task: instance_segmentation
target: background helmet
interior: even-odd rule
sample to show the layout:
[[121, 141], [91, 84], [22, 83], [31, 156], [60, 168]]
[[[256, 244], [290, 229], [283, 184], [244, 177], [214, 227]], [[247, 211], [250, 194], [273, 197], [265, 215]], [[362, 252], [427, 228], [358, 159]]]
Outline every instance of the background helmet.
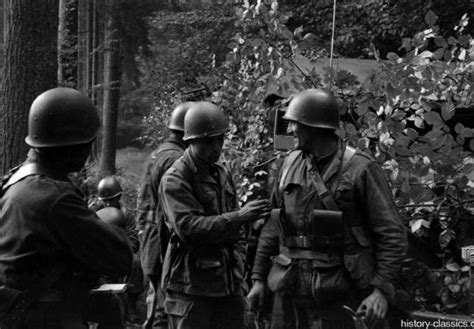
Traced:
[[123, 191], [121, 186], [118, 180], [113, 176], [107, 176], [100, 181], [98, 185], [98, 196], [99, 200], [107, 200], [112, 199], [121, 195]]
[[100, 219], [109, 224], [119, 226], [117, 227], [125, 228], [127, 223], [126, 218], [123, 212], [120, 210], [114, 207], [105, 207], [96, 212], [96, 213]]
[[30, 108], [28, 126], [28, 135], [25, 140], [27, 144], [33, 147], [53, 147], [73, 145], [87, 143], [94, 140], [100, 128], [100, 119], [97, 111], [90, 99], [80, 92], [74, 89], [68, 88], [54, 88], [40, 94], [33, 102]]
[[186, 102], [179, 104], [172, 112], [168, 126], [169, 129], [173, 130], [184, 131], [184, 118], [186, 113], [190, 107], [193, 103], [194, 102]]
[[335, 96], [329, 91], [318, 89], [308, 89], [299, 93], [291, 100], [289, 105], [283, 118], [289, 120], [298, 122], [309, 126], [321, 128], [333, 129], [335, 130], [339, 128], [339, 108]]
[[183, 140], [190, 140], [199, 138], [210, 137], [221, 135], [228, 131], [229, 125], [227, 118], [221, 109], [213, 103], [207, 102], [195, 102], [189, 109], [185, 116], [184, 121], [185, 132], [184, 135]]

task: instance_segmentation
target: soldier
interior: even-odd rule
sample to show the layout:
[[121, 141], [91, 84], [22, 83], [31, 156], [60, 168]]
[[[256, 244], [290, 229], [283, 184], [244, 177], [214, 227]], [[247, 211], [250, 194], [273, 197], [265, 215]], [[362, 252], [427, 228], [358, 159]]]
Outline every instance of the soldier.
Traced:
[[335, 97], [329, 92], [317, 89], [310, 89], [297, 94], [291, 101], [284, 117], [291, 122], [289, 128], [293, 133], [297, 150], [292, 152], [284, 161], [272, 197], [273, 209], [271, 218], [264, 227], [260, 235], [252, 278], [255, 284], [248, 296], [252, 309], [258, 309], [262, 302], [266, 286], [275, 293], [272, 328], [315, 328], [328, 329], [353, 328], [352, 320], [343, 310], [343, 304], [364, 313], [366, 323], [373, 328], [385, 317], [387, 310], [387, 301], [394, 293], [393, 282], [399, 271], [407, 246], [405, 232], [384, 173], [376, 161], [366, 154], [355, 150], [346, 145], [336, 133], [339, 126], [339, 110]]
[[173, 111], [168, 125], [169, 133], [167, 140], [152, 153], [149, 160], [145, 163], [138, 195], [137, 214], [136, 218], [137, 226], [140, 232], [141, 250], [141, 260], [143, 271], [149, 283], [149, 294], [147, 298], [148, 309], [147, 314], [147, 319], [144, 325], [145, 329], [167, 328], [167, 319], [164, 310], [164, 294], [160, 286], [162, 264], [169, 238], [169, 233], [163, 218], [163, 214], [158, 201], [158, 189], [162, 176], [177, 159], [181, 157], [187, 145], [183, 140], [184, 130], [183, 122], [185, 114], [192, 102], [186, 102], [178, 105]]
[[[80, 170], [86, 161], [100, 126], [99, 116], [91, 101], [78, 91], [67, 88], [56, 88], [44, 92], [35, 99], [30, 109], [26, 143], [31, 147], [26, 161], [20, 166], [12, 170], [3, 180], [1, 188], [0, 257], [0, 327], [29, 329], [34, 328], [87, 328], [82, 315], [86, 310], [89, 286], [100, 275], [119, 275], [128, 274], [131, 268], [132, 252], [127, 238], [122, 229], [104, 223], [87, 206], [82, 194], [68, 179], [68, 174]], [[109, 322], [109, 327], [120, 328]]]
[[137, 322], [137, 303], [139, 296], [144, 291], [143, 282], [144, 278], [139, 255], [139, 241], [133, 214], [121, 201], [123, 190], [117, 178], [113, 176], [108, 176], [99, 181], [98, 188], [98, 198], [104, 208], [103, 209], [110, 207], [120, 210], [119, 216], [112, 216], [112, 220], [116, 220], [115, 224], [124, 229], [131, 244], [134, 255], [132, 270], [126, 278], [127, 285], [127, 300], [126, 306], [127, 320], [132, 323]]
[[166, 292], [165, 308], [171, 328], [243, 328], [244, 301], [242, 294], [242, 282], [245, 246], [243, 225], [265, 218], [269, 215], [269, 202], [265, 200], [255, 200], [248, 203], [239, 211], [235, 187], [230, 172], [219, 162], [224, 140], [224, 135], [229, 128], [227, 119], [222, 111], [215, 105], [209, 102], [195, 102], [185, 115], [184, 124], [185, 129], [184, 140], [190, 143], [183, 156], [172, 165], [162, 178], [159, 196], [167, 222], [172, 232], [163, 267], [162, 285]]

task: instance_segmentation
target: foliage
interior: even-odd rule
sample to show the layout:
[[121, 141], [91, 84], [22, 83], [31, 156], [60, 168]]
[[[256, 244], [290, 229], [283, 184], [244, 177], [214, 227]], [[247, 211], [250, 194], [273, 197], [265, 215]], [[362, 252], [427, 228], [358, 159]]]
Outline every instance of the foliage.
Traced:
[[[407, 227], [416, 238], [425, 241], [442, 259], [443, 269], [431, 270], [416, 261], [412, 262], [420, 273], [418, 281], [408, 281], [398, 292], [412, 302], [405, 304], [440, 310], [462, 310], [465, 289], [464, 266], [453, 272], [452, 264], [460, 264], [459, 247], [473, 241], [471, 236], [461, 236], [463, 232], [473, 232], [473, 183], [472, 171], [474, 164], [471, 154], [474, 132], [467, 122], [455, 123], [456, 108], [473, 108], [472, 98], [474, 43], [467, 32], [468, 22], [467, 14], [448, 36], [436, 25], [437, 17], [433, 11], [419, 13], [426, 25], [417, 29], [428, 28], [408, 38], [409, 29], [400, 43], [404, 50], [398, 54], [385, 50], [388, 60], [380, 62], [381, 70], [368, 84], [361, 86], [349, 72], [333, 72], [320, 76], [313, 70], [303, 70], [295, 64], [297, 58], [310, 58], [323, 52], [324, 44], [313, 34], [304, 32], [313, 30], [299, 25], [293, 31], [288, 28], [292, 23], [288, 14], [280, 10], [278, 0], [260, 0], [253, 3], [246, 1], [237, 11], [236, 33], [226, 44], [229, 51], [223, 63], [211, 60], [193, 73], [196, 82], [206, 84], [213, 92], [213, 101], [219, 104], [231, 117], [231, 129], [225, 145], [225, 158], [235, 174], [241, 203], [260, 196], [268, 196], [269, 188], [266, 183], [273, 160], [283, 155], [272, 150], [271, 111], [262, 104], [270, 86], [278, 93], [286, 96], [303, 89], [313, 87], [330, 87], [342, 101], [341, 112], [344, 121], [341, 125], [341, 136], [354, 146], [371, 154], [382, 164], [388, 175], [398, 205]], [[147, 120], [149, 132], [160, 131], [155, 127], [162, 127], [172, 104], [180, 99], [179, 90], [187, 85], [181, 77], [166, 75], [167, 69], [153, 67], [153, 72], [145, 72], [164, 95], [154, 95], [153, 105], [157, 108]], [[426, 275], [430, 278], [433, 288], [428, 299], [420, 288]], [[398, 25], [376, 26], [381, 29], [396, 29], [390, 36], [397, 34], [403, 26], [401, 18]], [[179, 48], [172, 39], [166, 44], [177, 49], [191, 49], [187, 47]], [[166, 56], [160, 61], [169, 62], [172, 55]], [[362, 40], [351, 40], [355, 44], [363, 44]], [[370, 42], [375, 43], [375, 34], [370, 37]], [[368, 27], [364, 27], [359, 33], [363, 35]], [[163, 72], [163, 76], [156, 77], [156, 72]], [[373, 50], [374, 55], [380, 58], [379, 52]], [[191, 53], [198, 57], [205, 54]]]
[[230, 36], [235, 19], [232, 6], [228, 5], [204, 7], [192, 10], [186, 8], [180, 11], [159, 11], [148, 21], [152, 56], [140, 59], [140, 64], [143, 68], [141, 80], [142, 86], [134, 93], [140, 96], [140, 101], [150, 114], [143, 119], [143, 131], [142, 141], [147, 144], [154, 145], [159, 144], [166, 133], [166, 125], [170, 112], [179, 102], [183, 101], [183, 92], [200, 87], [202, 82], [197, 79], [209, 70], [213, 63], [219, 65], [223, 61], [227, 49], [225, 45]]
[[[382, 163], [391, 180], [394, 194], [411, 233], [428, 243], [432, 249], [438, 252], [443, 264], [452, 269], [451, 263], [460, 262], [460, 246], [473, 242], [472, 233], [465, 236], [466, 232], [472, 232], [474, 194], [472, 170], [474, 165], [472, 154], [474, 147], [474, 128], [465, 126], [471, 122], [457, 122], [453, 120], [457, 108], [472, 108], [474, 101], [472, 89], [473, 73], [474, 43], [470, 35], [465, 34], [467, 15], [463, 16], [453, 35], [445, 38], [438, 34], [439, 30], [435, 25], [436, 17], [433, 12], [429, 12], [424, 19], [430, 28], [418, 33], [412, 38], [403, 38], [403, 46], [407, 53], [403, 58], [391, 52], [387, 56], [389, 61], [382, 64], [382, 70], [367, 91], [360, 91], [347, 109], [354, 121], [344, 123], [345, 137], [361, 149], [371, 153]], [[460, 276], [449, 278], [443, 275], [445, 286], [438, 292], [435, 310], [461, 310], [464, 305], [465, 278]], [[459, 282], [454, 291], [452, 287], [454, 281]]]
[[[335, 51], [342, 56], [351, 57], [373, 57], [374, 48], [378, 51], [384, 59], [387, 52], [397, 52], [402, 45], [401, 41], [403, 37], [409, 37], [424, 28], [423, 23], [425, 14], [431, 10], [439, 16], [439, 24], [441, 28], [441, 33], [444, 37], [449, 34], [463, 13], [469, 12], [470, 4], [468, 0], [458, 0], [447, 2], [443, 0], [433, 0], [428, 2], [423, 0], [404, 0], [398, 1], [384, 0], [365, 3], [356, 2], [338, 5], [336, 13], [335, 46]], [[305, 26], [305, 31], [313, 33], [318, 36], [319, 43], [329, 49], [332, 25], [332, 1], [325, 1], [317, 3], [310, 2], [291, 10], [289, 28], [295, 28], [301, 25]]]
[[437, 270], [433, 270], [429, 268], [421, 262], [410, 259], [406, 259], [398, 284], [400, 288], [395, 295], [397, 300], [400, 304], [404, 304], [407, 309], [421, 309], [431, 311], [446, 313], [467, 312], [469, 289], [470, 284], [469, 280], [469, 266], [461, 266], [454, 262], [446, 264], [442, 269]]

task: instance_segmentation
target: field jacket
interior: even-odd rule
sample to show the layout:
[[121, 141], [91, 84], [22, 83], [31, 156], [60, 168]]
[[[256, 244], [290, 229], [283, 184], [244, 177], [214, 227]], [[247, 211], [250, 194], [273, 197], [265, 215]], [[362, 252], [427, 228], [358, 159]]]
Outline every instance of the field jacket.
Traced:
[[193, 295], [204, 296], [226, 296], [240, 291], [242, 283], [245, 245], [243, 228], [236, 222], [238, 205], [235, 188], [230, 172], [221, 164], [208, 165], [196, 159], [191, 150], [187, 149], [182, 158], [176, 161], [163, 177], [160, 186], [160, 199], [168, 224], [172, 228], [173, 234], [169, 244], [164, 263], [162, 284], [164, 288]]
[[[20, 290], [32, 290], [49, 275], [53, 269], [60, 268], [63, 275], [52, 287], [59, 288], [68, 286], [67, 279], [81, 274], [125, 275], [130, 272], [132, 264], [132, 250], [124, 230], [101, 221], [93, 210], [89, 209], [82, 193], [66, 178], [53, 178], [31, 169], [31, 173], [16, 181], [9, 180], [11, 175], [7, 176], [3, 183], [0, 202], [0, 284]], [[18, 170], [24, 170], [25, 166], [36, 165], [32, 163], [27, 163]]]
[[135, 219], [137, 225], [137, 229], [141, 232], [140, 245], [140, 254], [142, 267], [145, 274], [160, 276], [162, 268], [162, 263], [168, 242], [169, 237], [169, 233], [163, 219], [163, 211], [161, 210], [158, 198], [158, 190], [161, 179], [163, 175], [177, 159], [182, 156], [185, 148], [183, 142], [171, 137], [158, 147], [151, 155], [144, 166], [138, 195], [137, 206], [137, 213]]
[[273, 194], [273, 207], [284, 209], [283, 223], [284, 233], [274, 220], [267, 222], [262, 231], [259, 241], [252, 277], [255, 280], [265, 281], [271, 266], [271, 256], [279, 253], [280, 248], [284, 245], [285, 237], [306, 230], [306, 234], [311, 234], [308, 230], [310, 215], [313, 210], [326, 208], [316, 190], [312, 171], [319, 170], [327, 189], [331, 192], [338, 207], [343, 213], [343, 242], [340, 253], [343, 263], [354, 283], [358, 288], [365, 289], [372, 287], [378, 287], [390, 297], [394, 292], [393, 283], [399, 272], [407, 247], [406, 235], [384, 173], [376, 161], [363, 152], [357, 151], [343, 168], [342, 161], [345, 145], [342, 142], [332, 161], [327, 161], [328, 165], [322, 166], [310, 155], [301, 151], [293, 157], [294, 161], [281, 182], [281, 171], [279, 180]]

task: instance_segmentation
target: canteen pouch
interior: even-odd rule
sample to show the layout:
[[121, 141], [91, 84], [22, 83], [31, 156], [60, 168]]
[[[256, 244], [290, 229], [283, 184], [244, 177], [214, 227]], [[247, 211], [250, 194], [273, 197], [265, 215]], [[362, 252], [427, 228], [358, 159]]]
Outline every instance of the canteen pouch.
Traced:
[[16, 289], [0, 286], [0, 329], [18, 329], [22, 327], [28, 315], [28, 313], [34, 305], [34, 301], [30, 294]]
[[275, 292], [294, 292], [295, 290], [297, 278], [297, 270], [294, 260], [284, 254], [280, 254], [272, 257], [273, 264], [271, 268], [267, 279], [267, 283], [270, 291]]

